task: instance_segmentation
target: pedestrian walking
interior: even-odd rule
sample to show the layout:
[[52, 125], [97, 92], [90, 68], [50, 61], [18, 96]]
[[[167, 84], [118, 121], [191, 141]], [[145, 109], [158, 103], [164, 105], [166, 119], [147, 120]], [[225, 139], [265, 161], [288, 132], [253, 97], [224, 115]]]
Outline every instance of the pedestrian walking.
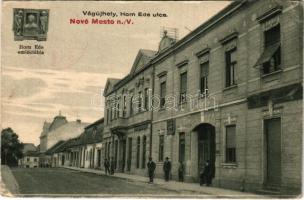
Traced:
[[149, 157], [149, 160], [147, 164], [149, 179], [149, 183], [153, 183], [154, 175], [154, 173], [156, 166], [155, 162], [152, 160], [152, 157]]
[[180, 161], [179, 163], [178, 174], [179, 180], [180, 182], [184, 182], [184, 165], [183, 161]]
[[105, 172], [106, 176], [108, 174], [110, 174], [110, 168], [109, 170], [110, 164], [107, 158], [105, 158], [104, 163]]
[[212, 182], [212, 173], [210, 164], [209, 160], [207, 160], [204, 167], [203, 171], [200, 176], [200, 185], [202, 185], [207, 184], [205, 185], [210, 186]]
[[115, 161], [113, 157], [111, 158], [110, 167], [110, 174], [113, 175], [114, 175], [115, 165]]
[[171, 162], [170, 162], [168, 157], [167, 156], [163, 165], [163, 168], [165, 176], [165, 181], [169, 181], [170, 177], [171, 167]]

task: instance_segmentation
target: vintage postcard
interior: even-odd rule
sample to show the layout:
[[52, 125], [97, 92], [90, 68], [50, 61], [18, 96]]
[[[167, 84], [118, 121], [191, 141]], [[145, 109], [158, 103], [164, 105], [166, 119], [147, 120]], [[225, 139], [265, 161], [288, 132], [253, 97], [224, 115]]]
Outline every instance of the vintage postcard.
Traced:
[[1, 51], [1, 197], [63, 197], [180, 198], [300, 198], [302, 194], [303, 140], [303, 1], [279, 0], [240, 0], [236, 1], [149, 1], [2, 1]]

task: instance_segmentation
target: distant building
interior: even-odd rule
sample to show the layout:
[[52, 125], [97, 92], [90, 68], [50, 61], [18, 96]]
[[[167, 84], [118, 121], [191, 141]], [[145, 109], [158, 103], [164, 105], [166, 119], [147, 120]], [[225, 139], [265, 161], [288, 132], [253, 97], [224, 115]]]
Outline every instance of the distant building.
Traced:
[[23, 148], [22, 150], [23, 156], [22, 158], [18, 160], [18, 166], [21, 167], [31, 168], [38, 167], [39, 161], [39, 152], [37, 151], [37, 147], [32, 143], [23, 143]]
[[22, 149], [23, 154], [28, 153], [26, 152], [33, 151], [31, 152], [36, 151], [37, 151], [37, 147], [32, 143], [23, 143], [23, 151]]
[[57, 143], [62, 140], [66, 140], [79, 136], [84, 130], [84, 126], [85, 128], [88, 124], [89, 123], [84, 123], [79, 120], [79, 119], [75, 121], [68, 121], [65, 116], [61, 115], [61, 113], [59, 113], [59, 115], [55, 117], [51, 123], [48, 122], [44, 122], [43, 129], [40, 138], [40, 152], [42, 153], [40, 157], [40, 165], [42, 166], [46, 166], [46, 167], [50, 165], [50, 159], [48, 155], [44, 154], [45, 152]]
[[30, 168], [37, 168], [39, 165], [39, 152], [35, 151], [27, 151], [23, 156], [23, 158], [19, 159], [18, 162], [19, 167]]
[[86, 168], [101, 169], [103, 165], [102, 164], [103, 159], [102, 156], [102, 137], [104, 120], [102, 118], [91, 124], [85, 127], [84, 132], [80, 136], [64, 141], [60, 141], [50, 148], [44, 153], [50, 157], [51, 163], [50, 163], [52, 167], [66, 166]]

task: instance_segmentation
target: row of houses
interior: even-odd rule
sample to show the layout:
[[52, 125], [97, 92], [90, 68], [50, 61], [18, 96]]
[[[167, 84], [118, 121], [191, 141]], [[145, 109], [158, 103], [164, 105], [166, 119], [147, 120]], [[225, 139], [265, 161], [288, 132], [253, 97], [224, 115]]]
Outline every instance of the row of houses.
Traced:
[[214, 173], [213, 186], [249, 191], [255, 191], [263, 189], [279, 191], [283, 193], [301, 190], [302, 149], [303, 31], [303, 6], [301, 2], [280, 0], [252, 1], [246, 0], [233, 2], [214, 16], [184, 37], [178, 40], [165, 31], [161, 40], [157, 51], [143, 49], [139, 50], [129, 74], [121, 79], [108, 78], [104, 92], [105, 102], [104, 118], [86, 127], [84, 133], [72, 139], [59, 142], [45, 152], [50, 157], [52, 166], [66, 165], [79, 167], [103, 169], [103, 160], [110, 157], [115, 163], [115, 170], [119, 172], [146, 176], [146, 159], [151, 156], [156, 163], [156, 177], [163, 177], [162, 167], [165, 156], [172, 160], [172, 178], [177, 179], [179, 162], [185, 163], [185, 181], [198, 182], [201, 169], [206, 161], [210, 161]]

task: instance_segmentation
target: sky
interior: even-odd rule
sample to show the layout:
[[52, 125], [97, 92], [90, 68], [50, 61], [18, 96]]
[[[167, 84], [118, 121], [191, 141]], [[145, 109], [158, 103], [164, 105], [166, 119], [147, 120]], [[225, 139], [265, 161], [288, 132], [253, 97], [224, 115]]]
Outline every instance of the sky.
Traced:
[[[131, 68], [139, 49], [146, 49], [157, 50], [160, 39], [161, 27], [167, 27], [178, 28], [179, 40], [230, 3], [226, 1], [183, 2], [64, 2], [54, 1], [56, 2], [3, 2], [2, 28], [1, 85], [1, 114], [2, 128], [11, 127], [19, 136], [21, 141], [39, 144], [39, 139], [44, 121], [50, 122], [61, 111], [62, 115], [66, 116], [68, 121], [79, 119], [84, 122], [91, 123], [103, 117], [103, 110], [104, 106], [102, 94], [107, 78], [121, 78], [128, 74]], [[46, 9], [50, 10], [47, 41], [39, 42], [33, 40], [15, 41], [12, 29], [13, 19], [13, 8], [27, 8]], [[135, 12], [164, 13], [169, 17], [132, 17], [133, 25], [122, 25], [70, 24], [70, 19], [91, 19], [92, 17], [84, 16], [81, 11], [90, 11], [123, 12]], [[25, 55], [17, 54], [20, 45], [32, 46], [37, 44], [43, 46], [44, 55]], [[113, 19], [107, 16], [99, 19]], [[120, 16], [116, 19], [128, 19]]]

